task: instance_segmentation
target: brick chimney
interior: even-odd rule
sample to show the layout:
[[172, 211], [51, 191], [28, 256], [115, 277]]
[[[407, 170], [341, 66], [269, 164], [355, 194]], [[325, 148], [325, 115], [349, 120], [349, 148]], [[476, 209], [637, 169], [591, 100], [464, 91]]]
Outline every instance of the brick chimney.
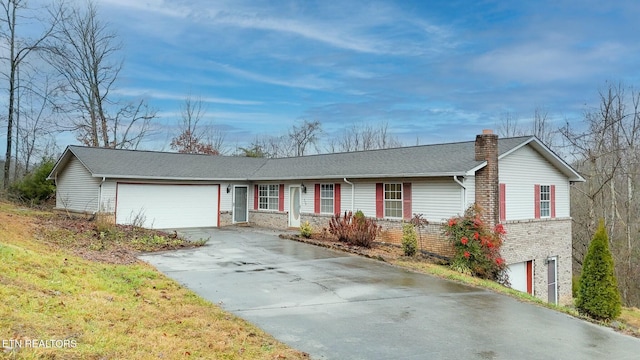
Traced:
[[492, 130], [485, 129], [481, 134], [476, 136], [475, 145], [475, 160], [480, 161], [487, 161], [487, 165], [475, 173], [475, 201], [482, 209], [485, 218], [493, 228], [499, 221], [499, 180], [498, 176], [499, 172], [498, 167], [498, 134], [493, 134]]

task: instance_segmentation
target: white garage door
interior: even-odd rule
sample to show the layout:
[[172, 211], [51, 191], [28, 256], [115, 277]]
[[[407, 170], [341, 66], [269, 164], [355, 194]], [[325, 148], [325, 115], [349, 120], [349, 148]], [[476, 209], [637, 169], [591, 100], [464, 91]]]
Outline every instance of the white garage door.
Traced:
[[136, 223], [141, 224], [145, 227], [159, 229], [197, 227], [213, 227], [218, 226], [218, 215], [219, 189], [218, 185], [176, 185], [154, 184], [127, 184], [119, 183], [117, 187], [116, 204], [116, 223], [121, 224], [129, 224]]

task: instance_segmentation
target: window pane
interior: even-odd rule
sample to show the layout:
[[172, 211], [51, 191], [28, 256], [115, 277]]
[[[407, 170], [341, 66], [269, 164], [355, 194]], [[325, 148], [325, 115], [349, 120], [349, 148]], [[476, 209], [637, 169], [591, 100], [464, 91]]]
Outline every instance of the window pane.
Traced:
[[333, 206], [334, 202], [334, 184], [320, 184], [320, 212], [323, 213], [333, 214], [334, 210]]
[[540, 217], [549, 217], [550, 215], [550, 186], [548, 185], [541, 185], [540, 188]]
[[385, 211], [385, 217], [398, 218], [402, 218], [402, 184], [398, 183], [394, 183], [392, 184], [385, 184], [384, 187]]
[[273, 185], [258, 185], [258, 197], [259, 209], [270, 210], [279, 210], [278, 202], [279, 204], [279, 184]]
[[542, 201], [540, 205], [540, 216], [543, 217], [549, 217], [550, 215], [550, 205], [548, 201]]
[[546, 185], [544, 185], [540, 187], [540, 193], [541, 201], [546, 201], [550, 200], [550, 186]]
[[321, 213], [328, 213], [332, 214], [334, 210], [333, 207], [333, 200], [331, 199], [321, 199], [321, 210], [320, 208]]
[[400, 201], [388, 200], [386, 201], [385, 202], [385, 217], [400, 218], [402, 217], [402, 204]]

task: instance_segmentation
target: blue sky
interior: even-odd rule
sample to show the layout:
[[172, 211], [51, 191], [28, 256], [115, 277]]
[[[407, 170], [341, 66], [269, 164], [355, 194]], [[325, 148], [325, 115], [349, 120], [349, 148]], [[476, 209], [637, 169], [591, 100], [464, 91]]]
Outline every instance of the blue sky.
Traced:
[[321, 1], [163, 0], [97, 0], [100, 15], [111, 24], [123, 41], [124, 68], [113, 94], [128, 99], [144, 98], [159, 111], [158, 134], [144, 147], [165, 150], [179, 120], [179, 109], [186, 96], [200, 97], [207, 105], [207, 120], [226, 132], [227, 146], [234, 147], [263, 134], [276, 135], [285, 133], [292, 125], [305, 119], [321, 121], [327, 138], [352, 124], [388, 122], [390, 131], [407, 144], [470, 140], [485, 127], [494, 129], [507, 111], [519, 119], [519, 124], [526, 127], [536, 107], [544, 108], [557, 126], [567, 121], [579, 123], [586, 108], [597, 106], [598, 91], [609, 81], [638, 86], [640, 51], [640, 1], [386, 1]]

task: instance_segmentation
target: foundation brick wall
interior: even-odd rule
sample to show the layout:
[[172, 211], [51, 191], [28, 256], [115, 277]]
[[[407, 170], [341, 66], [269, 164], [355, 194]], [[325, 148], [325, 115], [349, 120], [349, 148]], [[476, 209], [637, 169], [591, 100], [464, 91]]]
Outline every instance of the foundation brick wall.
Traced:
[[270, 211], [263, 211], [249, 210], [249, 219], [251, 224], [262, 227], [277, 229], [288, 229], [288, 212]]
[[[444, 257], [452, 257], [456, 254], [454, 247], [442, 233], [441, 227], [441, 223], [431, 223], [418, 231], [416, 228], [418, 235], [418, 249], [424, 251]], [[377, 241], [398, 245], [402, 245], [402, 222], [390, 220], [378, 220], [378, 224], [382, 226], [382, 231]]]
[[231, 211], [221, 211], [220, 214], [219, 222], [220, 222], [219, 226], [226, 226], [231, 225], [233, 224], [232, 213]]
[[516, 221], [508, 221], [505, 225], [507, 236], [502, 248], [501, 252], [507, 263], [510, 264], [533, 260], [534, 286], [534, 295], [544, 301], [548, 301], [548, 282], [547, 275], [548, 267], [545, 263], [545, 258], [557, 256], [558, 301], [562, 304], [570, 304], [572, 300], [572, 266], [571, 229], [572, 223], [570, 218], [558, 218], [556, 219], [543, 219]]
[[301, 213], [301, 224], [303, 224], [307, 221], [309, 222], [312, 228], [314, 233], [320, 233], [325, 227], [328, 231], [330, 218], [332, 217], [329, 215], [325, 215], [309, 213]]

